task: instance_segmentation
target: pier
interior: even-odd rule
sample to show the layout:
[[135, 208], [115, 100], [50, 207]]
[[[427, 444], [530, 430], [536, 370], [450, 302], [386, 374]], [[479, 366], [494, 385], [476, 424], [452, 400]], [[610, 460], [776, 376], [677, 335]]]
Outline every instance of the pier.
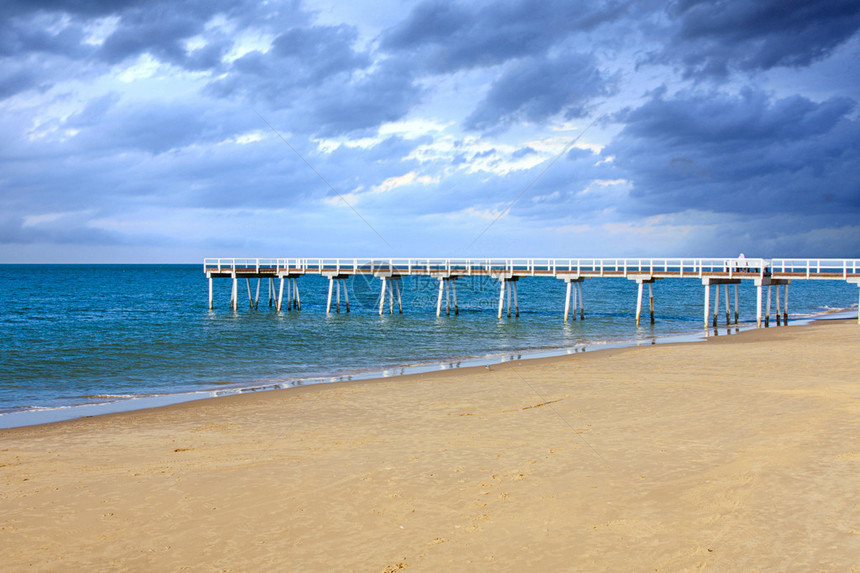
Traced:
[[[236, 312], [239, 306], [239, 281], [245, 279], [250, 308], [258, 309], [262, 280], [268, 284], [268, 305], [282, 312], [286, 286], [286, 310], [301, 309], [298, 278], [309, 275], [319, 275], [329, 279], [326, 313], [341, 312], [341, 293], [344, 311], [349, 312], [349, 298], [346, 280], [358, 276], [380, 280], [379, 313], [383, 315], [388, 297], [388, 313], [403, 313], [401, 278], [411, 276], [425, 276], [439, 281], [436, 315], [440, 317], [444, 306], [446, 316], [459, 314], [455, 280], [465, 277], [488, 277], [499, 282], [498, 318], [519, 316], [517, 281], [531, 277], [552, 277], [566, 282], [563, 319], [584, 320], [586, 316], [583, 293], [583, 281], [611, 277], [622, 277], [638, 283], [635, 320], [638, 327], [642, 315], [644, 288], [648, 284], [649, 319], [654, 323], [654, 283], [659, 280], [678, 279], [700, 281], [704, 288], [704, 326], [717, 325], [722, 291], [726, 324], [738, 323], [739, 286], [746, 283], [756, 287], [756, 326], [769, 326], [775, 297], [775, 318], [777, 325], [788, 323], [789, 286], [793, 280], [842, 280], [860, 287], [860, 259], [769, 259], [737, 257], [732, 258], [516, 259], [429, 258], [425, 259], [397, 258], [210, 258], [204, 259], [204, 271], [209, 282], [209, 309], [213, 308], [213, 280], [219, 278], [232, 279], [230, 306]], [[251, 279], [256, 279], [256, 289], [252, 290]], [[712, 285], [716, 295], [711, 298]]]

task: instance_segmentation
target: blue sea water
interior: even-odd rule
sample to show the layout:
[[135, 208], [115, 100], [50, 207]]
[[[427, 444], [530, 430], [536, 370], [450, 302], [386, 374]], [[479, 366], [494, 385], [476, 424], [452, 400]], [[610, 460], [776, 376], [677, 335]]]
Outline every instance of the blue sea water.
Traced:
[[[553, 278], [537, 277], [518, 281], [520, 318], [496, 318], [499, 282], [488, 278], [458, 279], [459, 316], [434, 316], [438, 281], [420, 277], [403, 279], [403, 314], [378, 314], [377, 298], [382, 282], [358, 277], [348, 281], [351, 312], [325, 314], [328, 279], [308, 275], [299, 280], [303, 310], [279, 313], [267, 305], [267, 284], [263, 282], [258, 310], [250, 309], [245, 282], [241, 281], [239, 312], [229, 309], [230, 280], [215, 279], [215, 309], [207, 309], [207, 281], [200, 265], [0, 265], [0, 427], [30, 423], [18, 413], [62, 409], [85, 416], [93, 411], [77, 407], [108, 403], [121, 410], [140, 396], [161, 396], [162, 402], [182, 394], [294, 385], [399, 370], [406, 365], [425, 364], [428, 368], [445, 367], [476, 358], [491, 360], [530, 352], [592, 349], [616, 343], [635, 344], [670, 336], [703, 333], [703, 287], [698, 280], [662, 280], [654, 284], [656, 320], [652, 326], [645, 315], [641, 328], [634, 325], [636, 283], [620, 278], [589, 279], [583, 285], [586, 321], [562, 322], [565, 284]], [[791, 318], [811, 316], [833, 308], [856, 308], [858, 288], [841, 281], [795, 281], [790, 288]], [[741, 286], [741, 323], [755, 320], [755, 289], [747, 283]]]

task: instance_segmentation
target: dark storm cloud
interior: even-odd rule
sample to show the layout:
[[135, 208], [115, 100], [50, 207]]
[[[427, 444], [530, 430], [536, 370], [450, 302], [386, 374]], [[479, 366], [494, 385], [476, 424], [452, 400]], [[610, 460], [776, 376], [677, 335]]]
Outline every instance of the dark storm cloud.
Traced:
[[113, 151], [141, 151], [152, 154], [158, 154], [193, 144], [211, 144], [227, 136], [223, 133], [228, 124], [213, 117], [205, 111], [189, 105], [165, 102], [116, 106], [116, 97], [110, 94], [92, 102], [79, 114], [73, 115], [64, 123], [64, 127], [83, 129], [76, 137], [76, 146], [89, 152], [103, 153]]
[[[59, 16], [37, 15], [31, 18], [7, 18], [0, 22], [0, 57], [34, 53], [53, 54], [59, 54], [71, 57], [83, 57], [90, 51], [86, 46], [82, 45], [84, 38], [83, 26], [77, 22], [59, 23]], [[52, 32], [48, 30], [55, 27], [59, 28]]]
[[211, 33], [207, 33], [207, 45], [202, 49], [189, 52], [185, 47], [188, 40], [205, 32], [206, 23], [211, 17], [228, 8], [230, 3], [213, 1], [204, 3], [192, 2], [179, 2], [175, 3], [157, 2], [142, 3], [119, 12], [120, 22], [115, 31], [106, 39], [98, 52], [99, 57], [110, 63], [115, 63], [147, 53], [163, 61], [190, 69], [207, 69], [218, 65], [222, 57], [232, 44], [228, 39]]
[[40, 76], [27, 66], [23, 66], [19, 64], [8, 64], [0, 63], [0, 101], [23, 91], [39, 86], [40, 80]]
[[624, 176], [634, 181], [633, 201], [620, 207], [628, 211], [648, 214], [677, 212], [689, 209], [745, 214], [778, 213], [804, 215], [827, 214], [837, 219], [854, 217], [860, 205], [860, 124], [849, 117], [856, 103], [845, 98], [834, 98], [818, 103], [799, 96], [774, 100], [760, 92], [746, 90], [736, 97], [717, 93], [685, 94], [668, 98], [659, 93], [640, 108], [627, 112], [622, 119], [627, 126], [604, 153], [615, 157], [614, 163]]
[[328, 136], [375, 128], [383, 123], [400, 119], [419, 101], [421, 90], [414, 82], [410, 63], [396, 58], [374, 60], [371, 54], [356, 49], [357, 34], [354, 28], [346, 26], [309, 26], [287, 30], [277, 37], [267, 52], [253, 51], [236, 60], [223, 77], [211, 83], [207, 90], [218, 97], [231, 97], [264, 103], [267, 108], [278, 110], [291, 110], [295, 113], [289, 121], [289, 130]]
[[375, 128], [384, 123], [398, 120], [405, 116], [410, 109], [420, 101], [421, 90], [414, 82], [408, 70], [397, 62], [384, 62], [368, 74], [355, 79], [342, 86], [332, 82], [314, 94], [313, 100], [308, 102], [314, 124], [306, 126], [308, 131], [325, 136], [330, 136]]
[[625, 12], [625, 2], [595, 2], [588, 0], [519, 0], [512, 2], [497, 2], [479, 4], [446, 2], [439, 0], [428, 0], [417, 5], [403, 22], [384, 34], [381, 45], [386, 51], [411, 53], [418, 65], [430, 72], [439, 73], [500, 64], [510, 59], [542, 54], [574, 32], [590, 31]]
[[[193, 70], [213, 69], [219, 66], [222, 58], [231, 45], [231, 40], [216, 32], [206, 31], [205, 25], [213, 15], [234, 10], [241, 12], [240, 6], [224, 1], [174, 2], [152, 0], [129, 2], [6, 2], [3, 7], [3, 18], [0, 25], [0, 100], [33, 88], [48, 89], [58, 82], [73, 77], [79, 79], [96, 69], [147, 53], [162, 61]], [[88, 26], [107, 15], [117, 19], [116, 29], [100, 46], [89, 43]], [[199, 34], [205, 36], [207, 45], [195, 50], [186, 49], [187, 40]]]
[[[90, 66], [99, 61], [112, 65], [147, 54], [165, 62], [191, 70], [209, 70], [219, 67], [223, 57], [233, 45], [233, 39], [216, 29], [208, 29], [207, 25], [213, 17], [220, 15], [239, 23], [239, 28], [252, 22], [264, 12], [265, 18], [258, 19], [262, 26], [280, 27], [285, 20], [293, 25], [308, 19], [296, 3], [283, 3], [272, 9], [254, 2], [238, 2], [227, 0], [188, 0], [180, 2], [165, 0], [137, 0], [117, 2], [75, 2], [71, 1], [7, 2], [4, 8], [4, 19], [0, 24], [0, 57], [24, 56], [30, 54], [43, 54], [66, 60], [86, 60]], [[116, 17], [116, 27], [100, 46], [87, 44], [86, 26], [103, 17]], [[204, 38], [205, 45], [197, 49], [188, 50], [187, 41], [198, 37]]]
[[85, 1], [75, 0], [5, 0], [3, 4], [3, 10], [10, 16], [15, 16], [39, 13], [63, 13], [93, 17], [110, 15], [124, 8], [141, 4], [141, 0], [89, 0]]
[[587, 54], [564, 54], [556, 57], [524, 59], [512, 65], [493, 82], [488, 93], [465, 122], [466, 128], [484, 130], [515, 122], [539, 122], [563, 111], [567, 119], [586, 116], [589, 103], [595, 98], [609, 95], [613, 89], [611, 83], [598, 68], [595, 57]]
[[323, 82], [339, 74], [345, 74], [340, 83], [345, 83], [352, 72], [370, 65], [371, 61], [368, 55], [354, 51], [353, 46], [357, 36], [354, 29], [344, 26], [313, 26], [288, 30], [277, 37], [268, 52], [253, 51], [236, 60], [225, 77], [213, 82], [210, 87], [213, 93], [224, 96], [240, 95], [253, 100], [263, 99], [275, 107], [291, 107], [299, 93], [315, 90]]
[[658, 58], [663, 62], [681, 62], [689, 75], [723, 75], [733, 70], [765, 70], [778, 66], [806, 66], [829, 55], [833, 49], [855, 34], [860, 26], [860, 4], [855, 0], [760, 0], [753, 2], [746, 0], [678, 0], [668, 10], [672, 23], [669, 42]]

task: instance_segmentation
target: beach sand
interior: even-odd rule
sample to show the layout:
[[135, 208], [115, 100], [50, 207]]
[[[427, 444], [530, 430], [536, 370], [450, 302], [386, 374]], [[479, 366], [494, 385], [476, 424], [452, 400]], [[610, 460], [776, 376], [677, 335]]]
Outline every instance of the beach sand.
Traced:
[[345, 383], [235, 396], [41, 426], [0, 431], [0, 567], [5, 571], [373, 571], [672, 571], [705, 569], [717, 571], [860, 571], [860, 328], [855, 322], [837, 322], [752, 331], [696, 343], [649, 346], [370, 381]]

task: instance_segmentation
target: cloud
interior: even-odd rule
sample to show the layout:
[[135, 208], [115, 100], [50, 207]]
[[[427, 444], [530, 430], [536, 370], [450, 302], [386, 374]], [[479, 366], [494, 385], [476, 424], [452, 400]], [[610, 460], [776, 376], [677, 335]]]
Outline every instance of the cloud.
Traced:
[[[63, 245], [86, 244], [89, 253], [99, 242], [135, 260], [146, 246], [163, 245], [167, 254], [222, 250], [320, 248], [338, 256], [346, 245], [387, 248], [337, 196], [357, 197], [360, 214], [403, 249], [462, 248], [510, 205], [477, 246], [490, 255], [508, 248], [567, 256], [571, 245], [615, 257], [619, 251], [702, 254], [716, 244], [753, 252], [748, 243], [802, 250], [805, 241], [825, 254], [860, 246], [852, 234], [860, 204], [860, 131], [852, 69], [860, 39], [856, 2], [699, 1], [549, 0], [389, 3], [381, 16], [376, 4], [278, 0], [264, 2], [225, 0], [11, 0], [4, 4], [0, 33], [0, 233], [7, 244], [27, 245], [27, 253], [73, 252]], [[562, 153], [586, 124], [592, 126], [574, 148]]]
[[466, 128], [484, 130], [512, 123], [527, 122], [540, 122], [561, 113], [568, 119], [586, 116], [589, 105], [594, 99], [606, 96], [614, 91], [613, 82], [600, 71], [595, 56], [575, 53], [543, 58], [528, 58], [512, 65], [494, 81], [485, 97], [465, 121]]
[[807, 66], [828, 56], [834, 49], [856, 33], [860, 26], [860, 4], [852, 0], [834, 0], [825, 2], [810, 0], [786, 2], [782, 0], [761, 0], [754, 2], [743, 0], [725, 0], [718, 2], [707, 0], [677, 0], [667, 11], [673, 20], [670, 27], [670, 40], [657, 58], [664, 62], [677, 62], [682, 64], [688, 76], [724, 76], [734, 70], [751, 71], [766, 70], [779, 66]]
[[620, 2], [594, 2], [586, 0], [516, 0], [512, 2], [457, 3], [438, 0], [428, 0], [418, 4], [402, 22], [382, 35], [381, 48], [393, 53], [407, 53], [429, 73], [443, 73], [472, 68], [494, 66], [512, 59], [543, 54], [573, 33], [590, 31], [624, 13], [626, 6]]
[[622, 115], [625, 126], [616, 140], [605, 149], [604, 154], [615, 156], [614, 164], [626, 178], [635, 182], [632, 201], [623, 208], [634, 213], [668, 213], [692, 209], [751, 215], [760, 213], [823, 214], [840, 219], [860, 208], [860, 193], [856, 184], [860, 179], [860, 124], [850, 118], [856, 102], [837, 97], [818, 103], [800, 96], [775, 99], [759, 91], [746, 89], [736, 96], [718, 92], [682, 93], [670, 98], [659, 92], [643, 105]]

